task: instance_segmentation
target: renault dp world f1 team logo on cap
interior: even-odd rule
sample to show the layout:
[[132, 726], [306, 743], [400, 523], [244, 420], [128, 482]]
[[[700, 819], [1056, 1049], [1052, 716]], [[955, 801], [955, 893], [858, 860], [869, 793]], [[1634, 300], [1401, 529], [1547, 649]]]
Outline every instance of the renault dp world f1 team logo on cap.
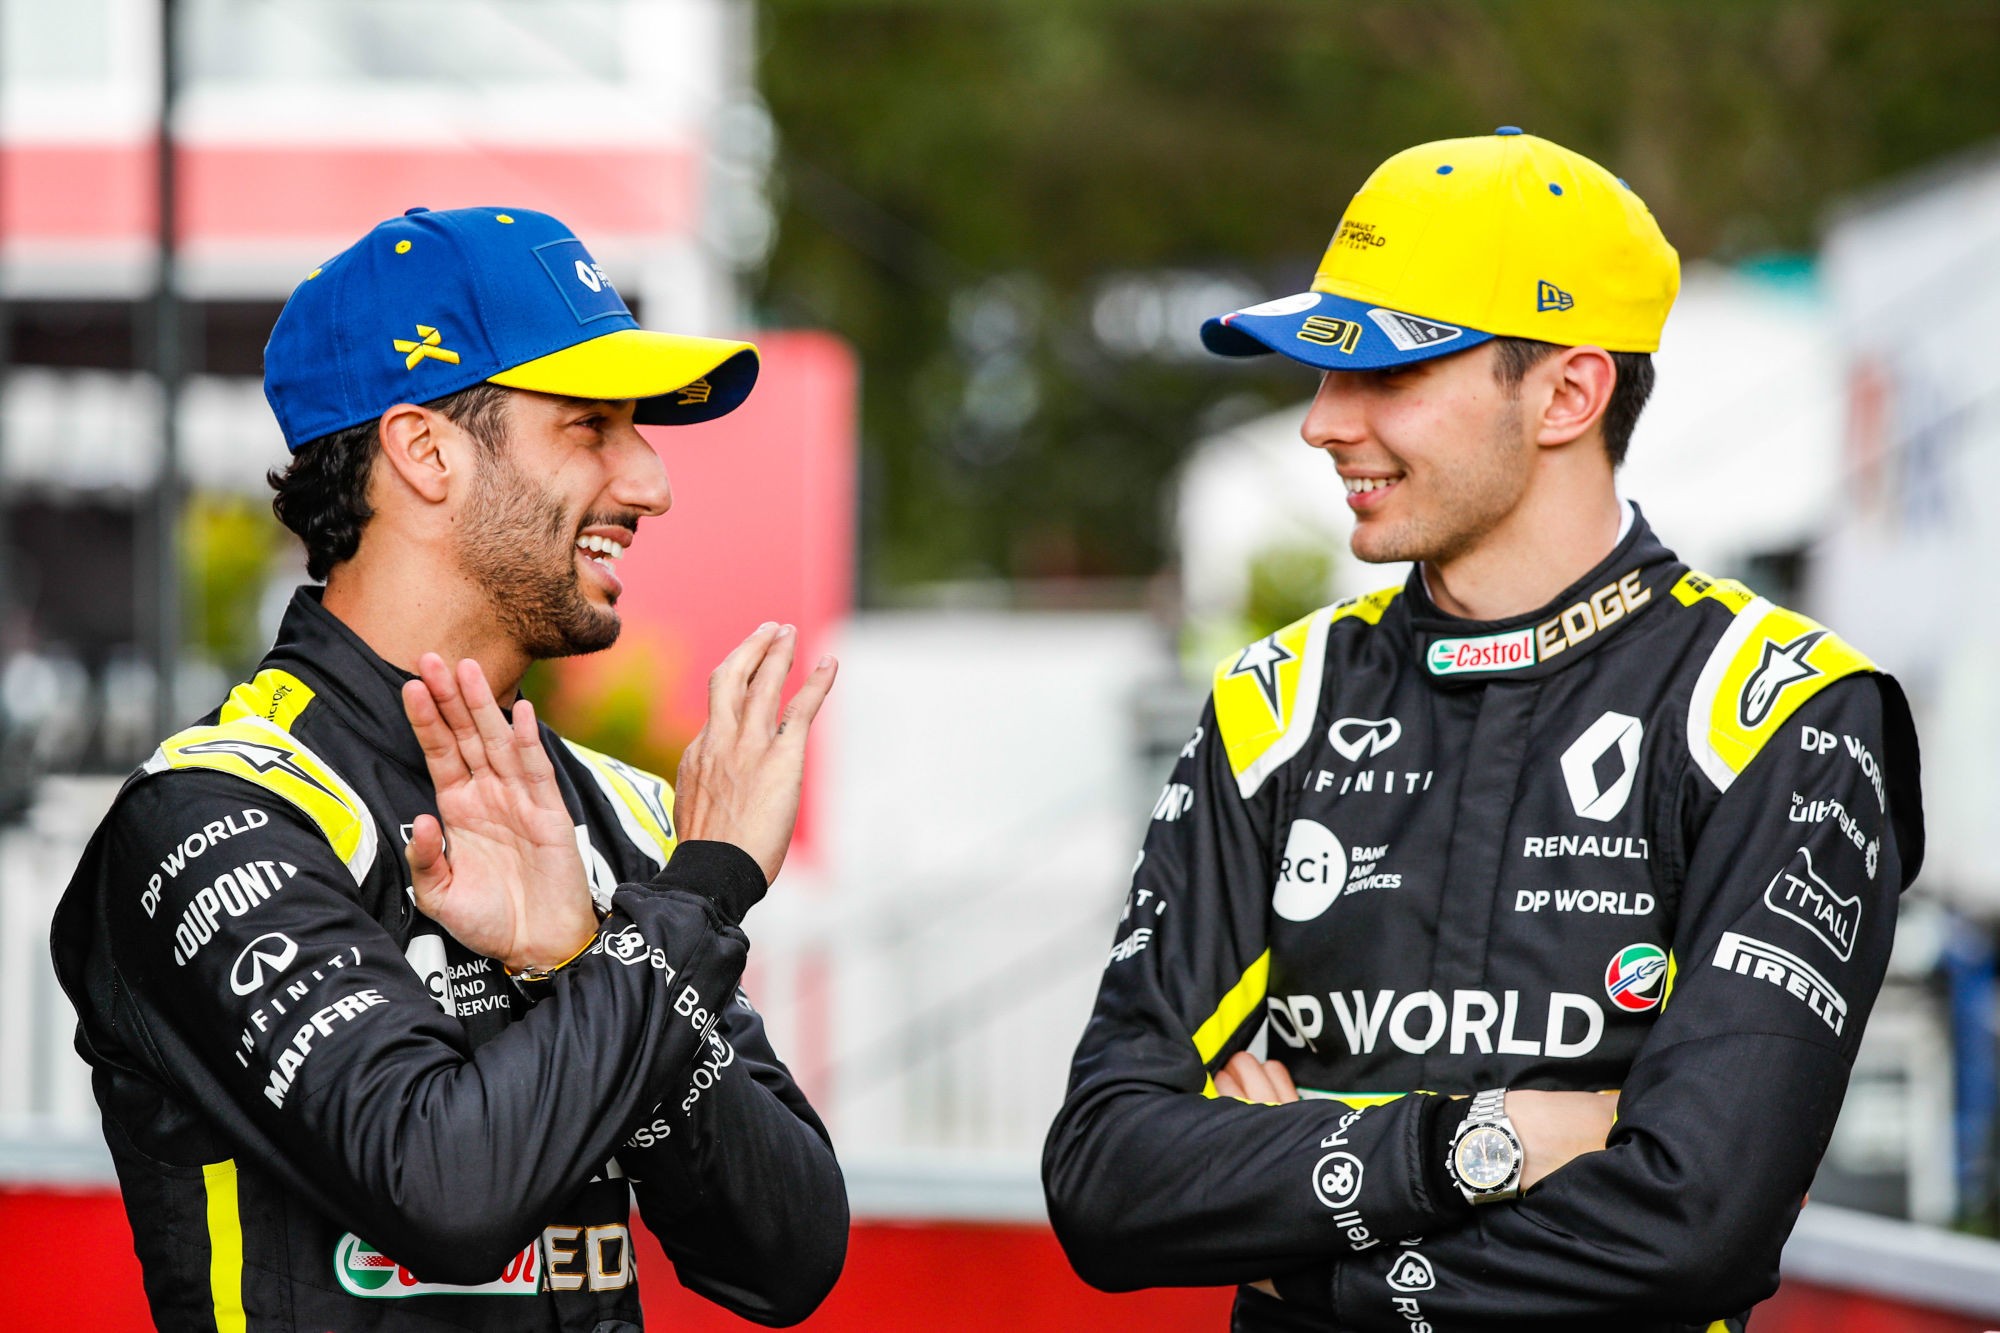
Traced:
[[1668, 969], [1667, 955], [1658, 946], [1648, 943], [1636, 943], [1624, 947], [1611, 960], [1606, 968], [1605, 989], [1612, 1002], [1627, 1012], [1644, 1012], [1655, 1008], [1663, 998], [1663, 982]]

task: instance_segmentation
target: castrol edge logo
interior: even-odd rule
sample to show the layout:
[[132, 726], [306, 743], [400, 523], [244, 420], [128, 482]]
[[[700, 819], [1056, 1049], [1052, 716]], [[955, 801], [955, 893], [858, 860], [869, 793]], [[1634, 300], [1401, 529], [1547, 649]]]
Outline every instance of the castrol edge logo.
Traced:
[[1435, 676], [1522, 669], [1553, 658], [1621, 620], [1652, 600], [1653, 590], [1642, 584], [1639, 570], [1632, 570], [1538, 625], [1492, 635], [1432, 640], [1426, 654], [1426, 668]]

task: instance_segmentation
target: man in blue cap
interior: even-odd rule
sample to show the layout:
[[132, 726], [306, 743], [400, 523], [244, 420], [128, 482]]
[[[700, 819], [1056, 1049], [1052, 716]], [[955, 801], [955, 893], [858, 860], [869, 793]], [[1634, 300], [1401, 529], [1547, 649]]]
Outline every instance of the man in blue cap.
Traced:
[[266, 351], [266, 391], [294, 457], [272, 480], [277, 514], [305, 543], [309, 573], [259, 671], [199, 724], [168, 738], [118, 795], [56, 913], [56, 969], [73, 1000], [157, 1325], [170, 1330], [416, 1329], [614, 1330], [642, 1323], [630, 1225], [633, 1200], [688, 1287], [760, 1323], [795, 1323], [823, 1299], [844, 1261], [847, 1205], [826, 1131], [776, 1055], [738, 983], [748, 947], [740, 923], [780, 870], [797, 813], [806, 731], [835, 674], [823, 657], [788, 704], [781, 697], [796, 645], [790, 626], [762, 625], [714, 673], [709, 723], [682, 761], [679, 787], [542, 728], [516, 688], [533, 660], [606, 648], [619, 633], [617, 558], [672, 500], [662, 463], [635, 426], [708, 421], [743, 402], [758, 374], [752, 345], [641, 330], [584, 245], [554, 218], [527, 210], [410, 210], [311, 272], [284, 308]]

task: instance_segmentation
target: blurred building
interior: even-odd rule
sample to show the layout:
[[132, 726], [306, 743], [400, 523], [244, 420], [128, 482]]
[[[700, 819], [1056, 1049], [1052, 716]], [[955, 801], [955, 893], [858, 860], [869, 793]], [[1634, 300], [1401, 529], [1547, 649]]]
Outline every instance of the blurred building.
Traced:
[[[772, 130], [752, 87], [751, 8], [740, 0], [319, 0], [304, 6], [237, 0], [178, 2], [180, 90], [174, 114], [183, 364], [190, 377], [179, 411], [183, 482], [197, 493], [186, 536], [190, 634], [178, 711], [198, 716], [246, 652], [261, 644], [253, 590], [249, 628], [213, 604], [256, 575], [289, 586], [297, 571], [289, 552], [248, 548], [275, 539], [268, 527], [236, 532], [229, 521], [264, 504], [263, 471], [286, 456], [260, 389], [262, 346], [284, 298], [309, 269], [381, 220], [411, 208], [498, 204], [555, 211], [587, 238], [640, 317], [689, 331], [736, 331], [744, 322], [737, 273], [761, 261], [771, 233], [764, 193]], [[151, 536], [141, 521], [160, 466], [159, 391], [149, 367], [156, 259], [161, 0], [5, 0], [0, 9], [0, 342], [11, 368], [0, 403], [0, 487], [4, 487], [8, 614], [0, 624], [0, 658], [18, 659], [0, 680], [0, 715], [12, 718], [16, 752], [43, 768], [120, 770], [144, 755], [151, 674], [145, 657]]]

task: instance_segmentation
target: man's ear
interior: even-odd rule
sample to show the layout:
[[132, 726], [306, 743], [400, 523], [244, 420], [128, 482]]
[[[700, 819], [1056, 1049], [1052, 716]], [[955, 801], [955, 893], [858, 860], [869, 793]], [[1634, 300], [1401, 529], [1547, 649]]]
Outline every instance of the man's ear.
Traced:
[[1596, 428], [1610, 400], [1616, 381], [1616, 366], [1610, 354], [1602, 348], [1588, 345], [1561, 349], [1531, 369], [1530, 374], [1543, 379], [1547, 401], [1536, 436], [1536, 443], [1545, 446], [1566, 445]]
[[444, 447], [444, 421], [435, 412], [413, 404], [399, 403], [386, 410], [378, 422], [378, 437], [384, 461], [402, 483], [422, 499], [431, 503], [441, 503], [447, 496], [452, 478], [452, 452]]

